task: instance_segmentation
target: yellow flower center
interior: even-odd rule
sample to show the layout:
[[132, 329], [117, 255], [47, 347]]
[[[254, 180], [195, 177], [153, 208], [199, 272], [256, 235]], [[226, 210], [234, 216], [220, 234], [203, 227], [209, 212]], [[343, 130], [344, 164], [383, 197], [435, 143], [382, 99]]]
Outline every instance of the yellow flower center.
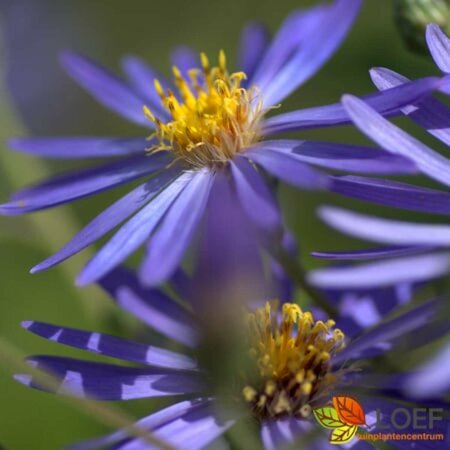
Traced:
[[256, 87], [245, 89], [241, 85], [246, 76], [244, 72], [227, 73], [225, 54], [222, 50], [219, 54], [219, 63], [217, 67], [211, 67], [208, 59], [204, 53], [200, 55], [202, 69], [192, 69], [188, 71], [189, 80], [185, 79], [177, 67], [172, 67], [178, 95], [170, 90], [164, 91], [159, 81], [155, 79], [155, 88], [161, 99], [163, 107], [169, 112], [171, 120], [165, 123], [156, 118], [148, 107], [144, 107], [145, 116], [155, 124], [156, 131], [152, 138], [156, 136], [159, 143], [148, 150], [152, 152], [166, 150], [172, 151], [177, 159], [181, 159], [193, 167], [215, 166], [224, 164], [242, 150], [258, 140], [259, 129], [258, 124], [263, 114], [262, 103]]
[[325, 322], [315, 321], [311, 312], [303, 312], [298, 305], [287, 303], [282, 306], [281, 317], [278, 316], [278, 302], [272, 302], [248, 315], [248, 320], [250, 347], [250, 356], [255, 364], [256, 378], [242, 390], [242, 394], [245, 400], [251, 407], [254, 414], [259, 418], [287, 415], [305, 417], [309, 415], [318, 398], [325, 396], [339, 375], [331, 370], [330, 359], [345, 346], [345, 337], [341, 330], [334, 328], [335, 323], [331, 320]]

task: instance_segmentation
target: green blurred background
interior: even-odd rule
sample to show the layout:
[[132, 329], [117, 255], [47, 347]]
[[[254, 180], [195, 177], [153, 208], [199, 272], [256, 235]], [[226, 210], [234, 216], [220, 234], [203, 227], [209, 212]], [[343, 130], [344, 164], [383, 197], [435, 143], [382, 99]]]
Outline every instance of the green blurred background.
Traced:
[[[266, 1], [248, 0], [215, 2], [207, 0], [168, 0], [164, 1], [136, 0], [2, 0], [1, 39], [2, 75], [0, 111], [0, 135], [3, 145], [0, 154], [0, 200], [4, 201], [12, 191], [28, 182], [76, 166], [63, 161], [45, 161], [8, 151], [5, 141], [8, 137], [27, 134], [52, 135], [74, 134], [97, 135], [134, 135], [140, 131], [99, 106], [64, 75], [57, 62], [59, 51], [66, 48], [79, 50], [118, 70], [120, 57], [128, 53], [135, 53], [149, 60], [164, 73], [169, 73], [168, 53], [174, 46], [185, 44], [214, 56], [222, 47], [233, 63], [240, 30], [248, 20], [263, 20], [273, 32], [291, 10], [317, 3], [303, 0]], [[27, 272], [31, 267], [64, 244], [73, 233], [122, 193], [118, 190], [54, 210], [17, 218], [0, 218], [0, 312], [1, 336], [28, 354], [48, 353], [78, 356], [82, 354], [47, 342], [24, 332], [19, 325], [22, 320], [33, 319], [77, 327], [117, 333], [127, 329], [131, 338], [128, 319], [118, 316], [108, 300], [94, 287], [78, 291], [73, 284], [75, 273], [88, 258], [89, 250], [51, 271], [32, 276]], [[374, 66], [386, 66], [412, 77], [435, 74], [437, 70], [428, 58], [408, 52], [394, 25], [392, 2], [388, 0], [366, 1], [361, 15], [345, 44], [319, 74], [283, 103], [283, 110], [335, 102], [346, 92], [362, 94], [373, 90], [367, 70]], [[0, 444], [7, 449], [52, 450], [72, 442], [99, 434], [107, 430], [101, 423], [70, 407], [54, 396], [26, 389], [11, 380], [11, 373], [17, 370], [8, 363], [3, 354], [0, 361]], [[318, 204], [341, 204], [391, 217], [416, 218], [420, 220], [435, 220], [428, 217], [350, 201], [330, 194], [303, 193], [283, 186], [282, 193], [287, 222], [299, 238], [308, 268], [317, 263], [307, 256], [312, 249], [341, 249], [364, 245], [331, 232], [315, 218], [315, 209]], [[301, 134], [315, 139], [365, 143], [361, 135], [348, 127], [315, 131]], [[146, 400], [129, 403], [126, 407], [135, 415], [147, 412], [151, 404]]]

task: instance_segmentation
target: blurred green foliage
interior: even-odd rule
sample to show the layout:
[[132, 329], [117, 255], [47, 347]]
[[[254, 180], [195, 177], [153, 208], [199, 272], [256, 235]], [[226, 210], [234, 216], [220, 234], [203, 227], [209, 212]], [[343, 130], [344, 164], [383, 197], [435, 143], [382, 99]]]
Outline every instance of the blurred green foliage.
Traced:
[[[2, 77], [9, 76], [0, 91], [0, 135], [4, 144], [1, 151], [0, 194], [2, 202], [17, 187], [46, 175], [74, 167], [60, 161], [43, 162], [28, 156], [9, 153], [5, 143], [6, 137], [30, 132], [46, 135], [76, 134], [109, 135], [115, 134], [130, 135], [141, 132], [123, 120], [104, 110], [64, 75], [57, 65], [58, 51], [68, 47], [81, 51], [116, 69], [122, 54], [135, 53], [149, 60], [164, 73], [169, 73], [168, 52], [176, 45], [188, 45], [214, 56], [223, 47], [232, 62], [242, 26], [249, 20], [263, 20], [274, 32], [285, 16], [295, 8], [313, 5], [314, 1], [290, 0], [276, 2], [265, 0], [245, 0], [224, 2], [172, 0], [166, 1], [133, 0], [125, 3], [121, 0], [6, 0], [0, 3], [2, 10]], [[113, 332], [131, 331], [123, 317], [117, 317], [109, 302], [95, 288], [77, 291], [72, 281], [77, 270], [88, 257], [86, 253], [46, 273], [30, 276], [28, 269], [63, 244], [73, 232], [124, 191], [117, 190], [52, 211], [38, 213], [31, 218], [0, 218], [1, 328], [3, 337], [28, 353], [50, 353], [81, 356], [79, 352], [46, 342], [23, 331], [19, 325], [21, 320], [34, 319], [82, 328]], [[283, 104], [283, 110], [335, 102], [344, 93], [362, 94], [373, 90], [367, 70], [374, 66], [385, 66], [403, 73], [410, 78], [437, 73], [430, 60], [407, 51], [394, 25], [392, 1], [368, 1], [349, 38], [335, 56], [314, 79], [309, 81]], [[54, 396], [26, 389], [10, 380], [14, 368], [2, 367], [0, 374], [0, 443], [8, 450], [52, 450], [68, 443], [98, 434], [106, 430], [102, 425], [69, 408]], [[340, 204], [371, 213], [421, 220], [435, 220], [426, 216], [355, 202], [326, 193], [305, 193], [283, 186], [282, 197], [288, 223], [300, 240], [302, 252], [309, 267], [316, 263], [307, 255], [314, 249], [341, 249], [365, 245], [333, 233], [317, 220], [314, 210], [318, 204]], [[367, 141], [350, 127], [303, 132], [303, 137], [359, 143]], [[151, 410], [153, 404], [146, 400], [129, 403], [125, 406], [137, 415]]]

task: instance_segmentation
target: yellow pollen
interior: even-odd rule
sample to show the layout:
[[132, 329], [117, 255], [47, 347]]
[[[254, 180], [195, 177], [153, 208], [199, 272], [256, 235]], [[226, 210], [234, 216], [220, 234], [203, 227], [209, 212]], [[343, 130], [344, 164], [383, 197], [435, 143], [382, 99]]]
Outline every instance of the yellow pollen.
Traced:
[[201, 69], [190, 69], [187, 80], [176, 66], [172, 68], [177, 92], [165, 91], [158, 80], [154, 80], [154, 88], [161, 99], [162, 105], [171, 118], [166, 122], [157, 119], [158, 115], [145, 106], [144, 111], [145, 117], [154, 124], [156, 129], [151, 138], [157, 137], [158, 143], [147, 151], [154, 152], [165, 150], [173, 151], [175, 157], [184, 161], [191, 167], [197, 168], [206, 166], [210, 167], [224, 164], [244, 149], [258, 140], [260, 120], [264, 113], [261, 99], [257, 88], [253, 86], [247, 89], [241, 86], [246, 77], [244, 72], [228, 73], [225, 53], [222, 49], [219, 54], [217, 67], [212, 67], [206, 54], [200, 53]]
[[263, 307], [247, 315], [248, 333], [250, 346], [249, 354], [253, 361], [260, 381], [247, 386], [243, 392], [244, 400], [251, 405], [254, 412], [258, 417], [273, 416], [285, 414], [305, 417], [309, 415], [311, 410], [311, 402], [314, 406], [314, 398], [325, 392], [340, 375], [332, 372], [330, 359], [345, 346], [345, 337], [341, 330], [334, 328], [334, 321], [316, 321], [310, 312], [305, 312], [296, 304], [286, 303], [282, 305], [281, 314], [278, 314], [278, 302], [269, 302]]

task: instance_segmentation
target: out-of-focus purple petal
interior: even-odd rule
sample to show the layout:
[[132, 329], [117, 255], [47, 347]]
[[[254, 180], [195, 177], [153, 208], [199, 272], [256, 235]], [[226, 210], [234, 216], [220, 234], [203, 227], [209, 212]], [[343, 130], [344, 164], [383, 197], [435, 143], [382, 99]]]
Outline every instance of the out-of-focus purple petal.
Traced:
[[370, 288], [389, 286], [403, 282], [418, 282], [444, 276], [450, 271], [450, 253], [432, 253], [434, 254], [405, 258], [392, 259], [384, 261], [349, 267], [317, 269], [310, 272], [308, 279], [310, 283], [317, 287], [335, 289], [347, 289]]
[[99, 279], [119, 264], [138, 248], [151, 234], [157, 226], [166, 212], [171, 206], [174, 201], [194, 176], [193, 172], [186, 172], [171, 183], [149, 203], [144, 207], [119, 229], [119, 230], [86, 265], [77, 278], [77, 284], [82, 285], [91, 283]]
[[68, 74], [91, 94], [95, 99], [108, 108], [125, 118], [139, 125], [150, 127], [153, 125], [145, 118], [142, 110], [145, 100], [135, 92], [122, 80], [104, 68], [98, 65], [89, 59], [74, 52], [66, 52], [61, 55], [61, 62]]
[[[57, 392], [67, 391], [76, 396], [94, 398], [100, 400], [129, 400], [134, 399], [189, 394], [201, 391], [204, 386], [200, 375], [195, 372], [185, 371], [172, 371], [160, 368], [138, 368], [115, 365], [54, 356], [32, 356], [26, 360], [34, 367], [48, 372], [61, 380]], [[31, 387], [49, 391], [51, 390], [43, 386], [32, 376], [26, 377], [20, 375], [15, 378]]]
[[214, 173], [208, 169], [204, 169], [195, 173], [167, 213], [158, 229], [150, 240], [147, 253], [139, 271], [141, 279], [147, 286], [155, 286], [168, 279], [177, 268], [203, 215], [214, 179]]
[[10, 202], [0, 206], [0, 213], [7, 215], [16, 215], [44, 209], [68, 202], [112, 188], [150, 174], [164, 167], [168, 162], [167, 158], [162, 155], [155, 158], [143, 156], [133, 157], [83, 170], [79, 170], [65, 175], [61, 175], [37, 185], [23, 189], [15, 193]]
[[194, 328], [192, 319], [188, 312], [172, 299], [158, 289], [147, 288], [141, 285], [134, 272], [121, 267], [112, 270], [108, 275], [101, 279], [99, 283], [117, 303], [121, 308], [133, 315], [153, 329], [175, 341], [190, 347], [194, 347], [198, 340], [197, 334]]
[[[188, 412], [192, 410], [209, 404], [211, 400], [198, 398], [200, 399], [187, 400], [171, 405], [137, 421], [135, 426], [143, 430], [154, 430], [178, 418], [183, 416]], [[127, 438], [129, 435], [126, 430], [120, 430], [104, 436], [77, 443], [69, 446], [67, 450], [96, 450], [103, 447], [112, 445]]]
[[438, 25], [434, 24], [428, 24], [426, 31], [426, 40], [431, 54], [435, 62], [440, 69], [445, 73], [450, 73], [450, 40], [439, 27]]
[[254, 76], [250, 78], [249, 85], [255, 84], [263, 90], [289, 59], [293, 52], [303, 45], [311, 30], [319, 25], [328, 8], [327, 6], [320, 5], [313, 8], [303, 9], [294, 12], [288, 16], [279, 28], [257, 67], [255, 67]]
[[[406, 106], [401, 111], [417, 123], [424, 127], [431, 134], [449, 146], [450, 144], [450, 108], [441, 102], [431, 96], [420, 100], [417, 104]], [[407, 78], [391, 70], [383, 68], [375, 68], [370, 71], [372, 80], [378, 89], [383, 90], [390, 89], [397, 86], [410, 82]]]
[[430, 224], [412, 223], [380, 218], [357, 213], [339, 208], [326, 206], [319, 209], [319, 215], [324, 222], [342, 232], [361, 239], [383, 243], [398, 245], [419, 245], [442, 246], [450, 246], [450, 225]]
[[342, 195], [387, 206], [436, 214], [450, 215], [450, 194], [446, 192], [407, 184], [386, 179], [377, 179], [358, 176], [335, 176], [331, 178], [331, 186], [330, 190]]
[[363, 334], [359, 337], [351, 340], [345, 348], [333, 358], [333, 364], [339, 365], [349, 359], [357, 358], [362, 352], [368, 348], [378, 344], [388, 342], [407, 333], [419, 328], [426, 324], [436, 316], [440, 308], [440, 302], [433, 300], [424, 303], [396, 317], [383, 321]]
[[160, 98], [154, 86], [155, 79], [158, 79], [163, 89], [167, 90], [168, 87], [171, 87], [165, 78], [140, 58], [130, 55], [122, 58], [122, 67], [131, 84], [137, 92], [145, 101], [155, 115], [162, 120], [170, 118], [170, 116], [167, 110], [163, 108]]
[[241, 203], [243, 208], [254, 223], [259, 227], [265, 231], [274, 232], [281, 231], [281, 217], [279, 209], [275, 199], [261, 175], [250, 164], [246, 159], [240, 157], [234, 162], [230, 161], [231, 171], [236, 189], [237, 195]]
[[172, 64], [178, 67], [184, 77], [188, 77], [188, 72], [190, 69], [201, 68], [200, 62], [199, 53], [189, 47], [185, 46], [177, 46], [172, 52], [170, 58]]
[[133, 213], [138, 210], [155, 196], [158, 192], [169, 184], [180, 174], [179, 169], [174, 167], [160, 172], [148, 182], [139, 186], [121, 198], [97, 216], [85, 227], [79, 232], [63, 247], [56, 253], [32, 268], [31, 273], [35, 273], [47, 269], [56, 265], [85, 248], [103, 236], [125, 220]]
[[130, 138], [94, 137], [32, 137], [30, 138], [14, 138], [9, 140], [8, 144], [13, 150], [51, 158], [66, 159], [75, 159], [98, 158], [117, 156], [125, 156], [133, 154], [144, 154], [146, 148], [151, 145], [147, 139], [142, 137]]
[[321, 172], [308, 166], [308, 165], [300, 161], [288, 153], [278, 153], [266, 149], [263, 143], [261, 148], [258, 146], [247, 151], [244, 156], [261, 166], [270, 173], [285, 182], [300, 188], [309, 190], [322, 189], [326, 189], [330, 183], [329, 177]]
[[270, 41], [270, 35], [265, 25], [257, 22], [251, 22], [245, 26], [241, 34], [239, 46], [238, 61], [238, 69], [246, 73], [247, 77], [251, 78], [256, 67], [261, 60]]
[[421, 171], [436, 180], [450, 187], [450, 160], [444, 157], [388, 121], [379, 114], [368, 105], [356, 97], [345, 95], [342, 100], [344, 106], [355, 124], [359, 129], [383, 148], [392, 153], [402, 155], [412, 160]]
[[118, 337], [105, 334], [52, 325], [46, 323], [31, 321], [21, 323], [23, 327], [35, 334], [55, 342], [95, 353], [141, 364], [172, 369], [185, 370], [195, 370], [198, 366], [190, 357], [165, 349], [122, 339]]
[[416, 398], [431, 397], [435, 395], [440, 395], [450, 390], [450, 344], [447, 344], [440, 352], [406, 379], [403, 385], [404, 390], [411, 396]]
[[[335, 0], [320, 17], [320, 21], [313, 26], [308, 27], [308, 32], [304, 42], [270, 81], [267, 86], [263, 84], [260, 86], [263, 92], [263, 99], [266, 106], [275, 105], [281, 101], [301, 84], [314, 75], [336, 50], [346, 36], [362, 4], [362, 0]], [[255, 76], [255, 82], [259, 81]]]
[[302, 434], [306, 434], [313, 429], [313, 424], [307, 421], [296, 419], [292, 417], [285, 417], [287, 418], [269, 419], [262, 423], [261, 428], [261, 437], [264, 449], [265, 450], [278, 450], [287, 448], [289, 444], [293, 444]]
[[398, 246], [393, 246], [391, 247], [387, 247], [339, 252], [332, 252], [316, 251], [311, 253], [311, 255], [317, 258], [323, 259], [344, 261], [370, 260], [413, 255], [434, 249], [436, 247]]
[[[263, 126], [263, 130], [265, 134], [273, 134], [283, 132], [339, 125], [350, 123], [351, 119], [343, 107], [340, 103], [323, 106], [304, 109], [277, 115], [264, 121]], [[391, 89], [385, 92], [379, 92], [360, 97], [373, 108], [384, 116], [400, 114], [402, 108], [408, 105], [413, 104], [433, 91], [443, 88], [450, 82], [447, 78], [428, 77], [412, 81]]]
[[297, 158], [300, 161], [326, 168], [361, 173], [390, 174], [413, 174], [419, 172], [414, 164], [406, 158], [399, 156], [390, 154], [382, 150], [366, 147], [343, 144], [324, 142], [288, 140], [276, 140], [274, 141], [265, 141], [257, 147], [272, 151], [290, 155]]
[[[168, 443], [173, 449], [194, 450], [201, 450], [227, 431], [236, 421], [232, 420], [219, 418], [209, 406], [199, 406], [188, 411], [184, 416], [180, 416], [153, 430], [154, 436]], [[158, 450], [157, 446], [150, 446], [141, 439], [134, 439], [117, 448], [120, 450]]]

